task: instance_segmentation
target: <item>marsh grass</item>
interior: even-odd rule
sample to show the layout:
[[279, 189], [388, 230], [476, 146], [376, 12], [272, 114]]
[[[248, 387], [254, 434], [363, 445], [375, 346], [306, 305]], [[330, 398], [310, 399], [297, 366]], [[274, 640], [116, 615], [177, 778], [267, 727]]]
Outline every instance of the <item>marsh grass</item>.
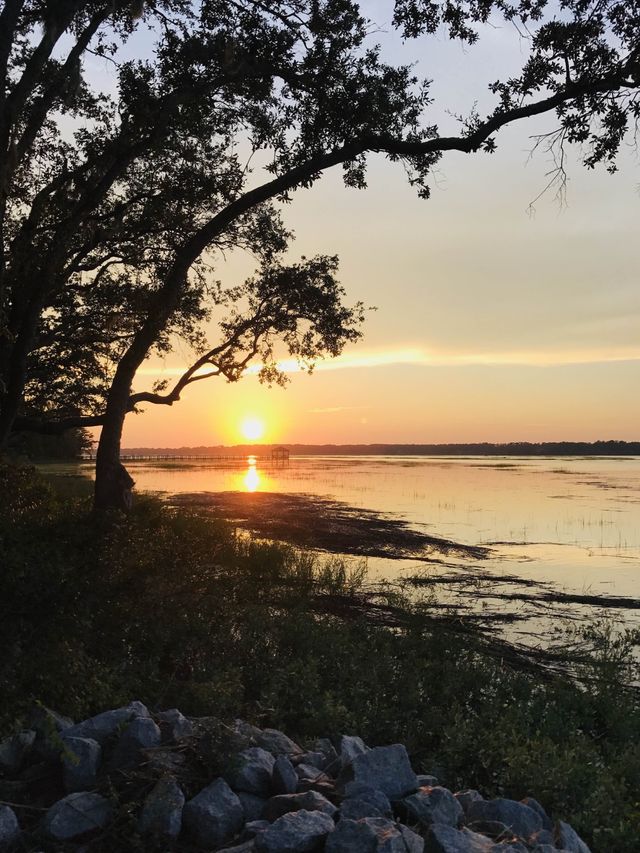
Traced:
[[369, 586], [363, 564], [322, 558], [296, 548], [257, 541], [208, 515], [198, 517], [190, 508], [170, 509], [152, 498], [140, 499], [132, 516], [92, 519], [87, 495], [64, 493], [31, 470], [0, 467], [0, 557], [3, 585], [0, 601], [0, 721], [4, 732], [15, 727], [35, 699], [78, 719], [136, 698], [154, 707], [179, 707], [184, 713], [228, 720], [240, 716], [259, 724], [280, 727], [302, 741], [343, 732], [360, 734], [370, 744], [405, 742], [419, 771], [434, 772], [447, 787], [475, 786], [488, 795], [535, 796], [556, 816], [570, 821], [598, 853], [637, 853], [637, 829], [640, 816], [640, 709], [637, 692], [629, 685], [638, 680], [637, 634], [617, 632], [610, 623], [594, 623], [587, 631], [576, 629], [554, 651], [555, 658], [528, 656], [456, 615], [439, 619], [431, 591], [412, 599], [396, 584]]

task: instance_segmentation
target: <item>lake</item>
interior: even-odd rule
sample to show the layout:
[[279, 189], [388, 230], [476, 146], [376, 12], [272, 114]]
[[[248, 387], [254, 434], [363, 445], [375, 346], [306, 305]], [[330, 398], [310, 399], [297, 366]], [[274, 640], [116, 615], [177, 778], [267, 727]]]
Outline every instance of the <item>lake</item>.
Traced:
[[[410, 528], [467, 545], [488, 545], [489, 553], [480, 560], [448, 556], [429, 560], [368, 558], [369, 574], [374, 578], [420, 577], [442, 602], [462, 608], [484, 609], [488, 614], [507, 611], [519, 617], [521, 632], [540, 628], [540, 619], [548, 615], [589, 616], [603, 612], [598, 598], [606, 595], [611, 610], [634, 622], [640, 611], [640, 457], [542, 457], [300, 456], [281, 466], [252, 456], [241, 460], [126, 462], [138, 489], [174, 495], [229, 492], [264, 493], [327, 497], [406, 522]], [[80, 467], [89, 474], [89, 464]]]

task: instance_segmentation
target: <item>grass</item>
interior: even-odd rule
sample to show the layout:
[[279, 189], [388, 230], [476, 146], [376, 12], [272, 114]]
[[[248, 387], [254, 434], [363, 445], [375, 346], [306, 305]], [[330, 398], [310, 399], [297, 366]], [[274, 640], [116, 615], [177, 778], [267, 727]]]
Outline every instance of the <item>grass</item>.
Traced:
[[410, 600], [391, 587], [371, 597], [362, 566], [236, 535], [225, 523], [192, 514], [189, 509], [169, 510], [155, 499], [140, 500], [131, 517], [92, 518], [85, 485], [68, 481], [62, 490], [30, 469], [5, 466], [0, 473], [0, 534], [2, 593], [0, 600], [0, 725], [10, 731], [35, 699], [77, 719], [136, 698], [156, 707], [179, 707], [184, 713], [229, 719], [240, 716], [259, 724], [280, 727], [301, 740], [344, 732], [360, 734], [369, 744], [405, 742], [419, 771], [433, 772], [449, 787], [475, 786], [487, 795], [536, 796], [556, 817], [568, 820], [597, 852], [637, 853], [637, 827], [640, 820], [640, 706], [637, 692], [627, 686], [638, 678], [636, 634], [615, 632], [610, 624], [596, 624], [574, 640], [591, 651], [576, 664], [576, 681], [539, 670], [520, 671], [495, 655], [495, 649], [471, 627], [435, 622], [427, 603]]

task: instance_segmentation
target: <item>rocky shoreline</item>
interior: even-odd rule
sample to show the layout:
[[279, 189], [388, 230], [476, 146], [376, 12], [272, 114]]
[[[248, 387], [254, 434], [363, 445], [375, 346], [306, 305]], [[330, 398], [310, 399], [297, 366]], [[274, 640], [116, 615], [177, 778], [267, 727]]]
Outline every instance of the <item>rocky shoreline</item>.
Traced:
[[473, 789], [455, 792], [441, 786], [433, 775], [416, 775], [403, 744], [370, 748], [356, 735], [320, 739], [305, 749], [282, 732], [240, 721], [228, 726], [213, 718], [187, 718], [176, 709], [152, 713], [139, 701], [76, 723], [38, 705], [27, 720], [28, 727], [0, 742], [0, 851], [76, 851], [80, 853], [118, 850], [225, 851], [229, 853], [472, 853], [589, 853], [589, 849], [568, 824], [552, 820], [536, 800], [485, 799]]

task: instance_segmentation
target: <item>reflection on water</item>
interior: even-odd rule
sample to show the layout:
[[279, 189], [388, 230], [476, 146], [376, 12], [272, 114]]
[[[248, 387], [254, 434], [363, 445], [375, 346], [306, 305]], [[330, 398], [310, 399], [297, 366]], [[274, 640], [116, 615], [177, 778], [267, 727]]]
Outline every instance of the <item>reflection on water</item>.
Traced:
[[244, 486], [244, 490], [248, 492], [255, 492], [260, 488], [261, 478], [257, 468], [257, 460], [255, 456], [249, 456], [247, 460], [248, 468], [242, 479]]

